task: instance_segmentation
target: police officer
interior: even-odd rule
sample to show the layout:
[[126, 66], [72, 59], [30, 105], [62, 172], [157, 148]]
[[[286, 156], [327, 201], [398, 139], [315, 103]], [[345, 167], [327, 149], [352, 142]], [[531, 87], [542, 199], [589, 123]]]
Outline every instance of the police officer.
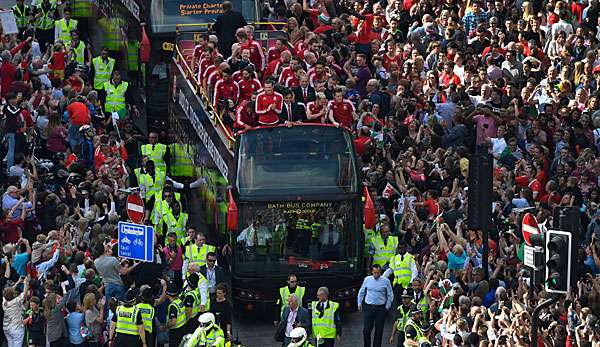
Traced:
[[64, 18], [55, 21], [54, 23], [55, 41], [62, 40], [65, 46], [66, 47], [70, 47], [71, 39], [71, 32], [77, 29], [78, 21], [71, 18], [71, 8], [66, 8], [63, 10]]
[[223, 331], [219, 326], [215, 324], [216, 319], [213, 313], [208, 312], [202, 314], [199, 318], [199, 326], [192, 335], [185, 345], [187, 347], [195, 347], [199, 346], [214, 347], [225, 347], [225, 339]]
[[187, 278], [187, 284], [185, 292], [183, 294], [183, 302], [185, 309], [187, 322], [186, 327], [186, 333], [193, 333], [198, 326], [198, 319], [200, 314], [206, 311], [207, 296], [203, 292], [202, 294], [199, 287], [200, 275], [197, 273], [191, 273]]
[[120, 70], [114, 70], [110, 81], [104, 83], [103, 88], [103, 93], [100, 94], [104, 102], [104, 110], [109, 114], [115, 112], [118, 114], [120, 121], [124, 119], [127, 113], [127, 106], [129, 105], [132, 111], [136, 114], [138, 113], [137, 106], [133, 103], [131, 92], [128, 87], [129, 86], [128, 82], [122, 81]]
[[177, 237], [177, 243], [180, 245], [184, 245], [186, 236], [185, 232], [189, 219], [188, 214], [184, 212], [181, 212], [181, 204], [176, 201], [172, 201], [170, 205], [170, 210], [166, 212], [163, 216], [163, 220], [167, 227], [168, 232], [174, 231]]
[[149, 143], [142, 145], [140, 149], [142, 156], [146, 157], [154, 161], [156, 169], [166, 172], [167, 170], [166, 161], [167, 163], [170, 156], [170, 151], [169, 147], [164, 144], [158, 142], [158, 133], [154, 132], [150, 132], [148, 139]]
[[189, 178], [193, 177], [194, 173], [194, 162], [195, 150], [193, 146], [189, 144], [185, 144], [180, 141], [169, 144], [168, 148], [170, 155], [170, 169], [171, 175], [177, 178], [179, 177], [184, 178]]
[[23, 40], [25, 36], [25, 33], [29, 26], [31, 18], [31, 12], [30, 8], [24, 4], [24, 0], [17, 0], [17, 3], [11, 8], [15, 16], [17, 27], [19, 32], [18, 37], [19, 39]]
[[390, 235], [390, 227], [388, 223], [384, 223], [381, 225], [380, 232], [376, 235], [370, 250], [370, 254], [372, 258], [372, 264], [376, 264], [381, 266], [383, 268], [389, 262], [391, 258], [395, 255], [398, 244], [398, 237]]
[[91, 54], [90, 47], [83, 42], [80, 38], [80, 34], [78, 30], [71, 30], [70, 34], [71, 36], [70, 44], [68, 46], [70, 62], [74, 62], [80, 67], [86, 66], [84, 67], [88, 70], [90, 65], [91, 59]]
[[144, 167], [144, 171], [140, 168], [135, 169], [134, 172], [139, 186], [142, 191], [142, 194], [145, 200], [147, 201], [154, 197], [155, 199], [161, 197], [166, 178], [166, 176], [164, 172], [155, 169], [155, 163], [151, 160], [147, 160]]
[[162, 278], [160, 281], [163, 289], [161, 297], [157, 300], [154, 299], [151, 287], [145, 285], [141, 287], [141, 296], [140, 301], [136, 306], [141, 316], [144, 327], [146, 340], [146, 345], [149, 347], [154, 347], [155, 345], [156, 333], [155, 333], [157, 326], [155, 316], [155, 306], [161, 304], [166, 298], [167, 283]]
[[389, 268], [384, 272], [384, 276], [389, 277], [392, 273], [394, 276], [393, 284], [395, 293], [397, 295], [403, 291], [401, 289], [408, 288], [413, 279], [418, 275], [418, 271], [415, 259], [413, 255], [407, 252], [407, 245], [403, 241], [398, 244], [397, 250], [397, 254], [390, 259]]
[[275, 314], [277, 318], [274, 321], [274, 325], [277, 326], [279, 317], [282, 315], [285, 305], [287, 305], [290, 294], [295, 294], [298, 299], [299, 305], [302, 306], [302, 302], [304, 297], [306, 287], [298, 286], [298, 280], [296, 274], [289, 274], [287, 281], [287, 286], [279, 288], [279, 295]]
[[187, 322], [185, 306], [180, 298], [179, 299], [180, 289], [172, 282], [170, 282], [167, 287], [167, 297], [170, 301], [167, 310], [167, 318], [166, 327], [169, 331], [169, 346], [178, 346], [186, 332], [186, 328], [185, 326]]
[[196, 264], [200, 267], [206, 265], [206, 260], [208, 252], [215, 252], [217, 247], [206, 244], [207, 238], [203, 232], [197, 232], [195, 236], [194, 242], [190, 242], [186, 244], [184, 249], [185, 255], [186, 264], [184, 264], [184, 268], [185, 268], [192, 264]]
[[55, 19], [59, 17], [59, 13], [56, 6], [48, 0], [42, 0], [42, 2], [36, 6], [33, 12], [33, 15], [35, 19], [35, 35], [42, 50], [45, 50], [47, 45], [53, 41]]
[[405, 339], [404, 343], [404, 347], [420, 347], [430, 343], [426, 336], [426, 334], [423, 329], [422, 320], [422, 311], [415, 307], [411, 313], [411, 318], [408, 319], [405, 325], [404, 330]]
[[410, 316], [413, 309], [412, 298], [412, 288], [406, 288], [401, 291], [402, 304], [398, 307], [398, 314], [395, 323], [393, 324], [392, 333], [389, 340], [390, 344], [393, 344], [397, 334], [398, 336], [397, 347], [403, 347], [405, 338], [404, 333], [404, 328]]
[[339, 339], [342, 334], [341, 322], [338, 310], [339, 308], [339, 303], [328, 300], [329, 292], [328, 287], [320, 287], [317, 291], [317, 295], [318, 301], [313, 301], [311, 304], [312, 326], [312, 332], [319, 342], [317, 344], [323, 347], [333, 347], [336, 339]]
[[103, 89], [104, 83], [109, 81], [115, 66], [115, 59], [108, 56], [109, 51], [106, 47], [102, 47], [100, 55], [92, 59], [91, 71], [90, 78], [93, 82], [93, 86], [94, 90], [99, 91]]
[[146, 347], [146, 341], [144, 324], [140, 312], [135, 304], [137, 293], [135, 289], [129, 289], [125, 296], [125, 301], [123, 305], [117, 307], [116, 312], [112, 319], [109, 337], [109, 341], [114, 343], [114, 347], [124, 347], [141, 346]]
[[297, 327], [292, 330], [290, 334], [291, 341], [288, 345], [287, 347], [313, 347], [313, 345], [309, 343], [307, 334], [306, 330], [302, 327]]
[[429, 308], [429, 297], [424, 291], [423, 281], [421, 277], [417, 275], [414, 279], [412, 283], [413, 295], [413, 301], [416, 306], [416, 308], [422, 312], [423, 317], [427, 317]]

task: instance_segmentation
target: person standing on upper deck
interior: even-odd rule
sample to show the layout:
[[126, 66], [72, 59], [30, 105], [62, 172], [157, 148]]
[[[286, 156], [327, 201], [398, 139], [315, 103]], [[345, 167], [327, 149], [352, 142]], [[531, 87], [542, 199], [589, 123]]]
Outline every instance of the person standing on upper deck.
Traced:
[[273, 125], [279, 123], [279, 114], [281, 114], [283, 106], [283, 97], [281, 94], [274, 91], [274, 83], [271, 79], [264, 82], [264, 83], [262, 92], [258, 94], [256, 102], [256, 113], [258, 116], [259, 125]]
[[229, 1], [223, 1], [223, 7], [224, 13], [218, 16], [213, 26], [213, 29], [219, 39], [219, 51], [226, 57], [230, 56], [232, 46], [236, 41], [236, 31], [240, 28], [245, 27], [247, 23], [242, 14], [232, 9], [232, 3]]

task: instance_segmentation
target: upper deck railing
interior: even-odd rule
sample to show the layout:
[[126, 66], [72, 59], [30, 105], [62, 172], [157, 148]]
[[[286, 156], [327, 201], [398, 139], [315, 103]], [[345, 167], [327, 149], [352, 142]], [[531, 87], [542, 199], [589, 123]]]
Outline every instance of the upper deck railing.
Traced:
[[[213, 34], [210, 24], [204, 23], [200, 24], [182, 24], [177, 27], [177, 35], [172, 63], [172, 82], [171, 99], [175, 108], [187, 118], [215, 164], [226, 178], [233, 165], [233, 150], [236, 137], [233, 129], [226, 125], [225, 117], [230, 117], [226, 114], [218, 112], [212, 102], [212, 90], [203, 88], [202, 81], [198, 79], [197, 66], [192, 66], [195, 43], [203, 34]], [[254, 35], [254, 40], [260, 42], [265, 52], [272, 46], [277, 38], [288, 37], [285, 32], [273, 29], [286, 24], [275, 22], [257, 22], [252, 24], [255, 28]]]

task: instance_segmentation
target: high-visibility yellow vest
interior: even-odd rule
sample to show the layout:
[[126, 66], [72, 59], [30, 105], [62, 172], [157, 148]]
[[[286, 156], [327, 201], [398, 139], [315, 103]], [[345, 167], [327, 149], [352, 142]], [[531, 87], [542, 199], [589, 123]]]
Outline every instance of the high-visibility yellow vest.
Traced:
[[412, 276], [411, 263], [414, 262], [414, 257], [409, 253], [405, 253], [403, 256], [399, 254], [395, 255], [390, 258], [390, 262], [389, 267], [393, 271], [394, 275], [394, 280], [393, 285], [400, 284], [403, 288], [407, 288], [411, 281]]
[[427, 300], [424, 294], [419, 301], [416, 304], [417, 309], [419, 309], [425, 315], [429, 307], [428, 306]]
[[185, 325], [187, 321], [185, 312], [185, 308], [183, 302], [178, 298], [169, 304], [169, 310], [171, 306], [172, 307], [176, 308], [177, 314], [175, 326], [171, 328], [174, 329], [180, 328]]
[[53, 5], [51, 5], [50, 9], [46, 11], [42, 5], [43, 4], [39, 4], [37, 7], [38, 11], [42, 13], [41, 17], [37, 18], [36, 23], [35, 25], [36, 29], [43, 30], [49, 30], [53, 29], [54, 25], [54, 21], [53, 16], [57, 8]]
[[320, 313], [317, 309], [317, 305], [321, 302], [317, 301], [313, 301], [311, 305], [312, 311], [312, 329], [314, 337], [327, 338], [335, 338], [337, 334], [335, 324], [335, 315], [339, 307], [338, 303], [333, 301], [329, 301], [329, 307], [325, 309], [322, 317], [320, 317]]
[[389, 261], [391, 257], [395, 255], [398, 244], [398, 238], [394, 236], [388, 236], [387, 244], [385, 244], [380, 234], [377, 234], [373, 243], [375, 250], [373, 264], [377, 264], [383, 266]]
[[168, 203], [164, 200], [155, 197], [155, 202], [150, 217], [152, 223], [154, 227], [155, 232], [159, 234], [163, 234], [163, 217], [171, 212], [171, 208]]
[[160, 143], [155, 144], [153, 150], [153, 145], [149, 144], [145, 144], [141, 146], [141, 152], [142, 156], [146, 156], [147, 157], [154, 162], [156, 169], [166, 172], [166, 164], [163, 158], [166, 154], [167, 146]]
[[158, 196], [154, 199], [160, 199], [165, 182], [166, 178], [166, 174], [160, 170], [155, 170], [154, 178], [150, 175], [145, 173], [143, 174], [138, 170], [135, 171], [139, 186], [143, 186], [145, 190], [145, 200], [147, 201], [153, 196]]
[[30, 12], [29, 7], [25, 6], [22, 10], [18, 5], [14, 5], [12, 8], [16, 21], [17, 26], [19, 29], [23, 29], [27, 27], [29, 25], [30, 19]]
[[199, 247], [194, 244], [190, 242], [185, 248], [185, 255], [189, 263], [197, 264], [200, 266], [205, 266], [206, 264], [207, 254], [210, 252], [215, 252], [216, 248], [213, 246], [205, 244], [203, 246]]
[[402, 332], [404, 332], [404, 328], [409, 318], [412, 308], [409, 306], [405, 312], [404, 307], [404, 305], [400, 305], [398, 308], [399, 314], [397, 319], [395, 323], [397, 328], [397, 331]]
[[172, 176], [177, 177], [192, 177], [194, 169], [194, 164], [193, 160], [195, 153], [193, 146], [186, 144], [174, 143], [169, 145], [169, 149], [171, 158], [171, 164], [170, 168]]
[[128, 41], [127, 46], [127, 52], [128, 70], [132, 72], [137, 71], [139, 71], [139, 56], [140, 42], [138, 41]]
[[288, 303], [288, 299], [291, 294], [295, 294], [297, 296], [299, 305], [301, 306], [302, 305], [302, 301], [305, 293], [305, 287], [299, 286], [297, 286], [294, 293], [291, 293], [288, 286], [284, 286], [279, 289], [279, 293], [280, 297], [277, 303], [281, 305], [281, 310], [280, 314], [282, 314], [285, 307]]
[[199, 288], [195, 288], [189, 290], [184, 293], [184, 298], [188, 296], [192, 297], [194, 301], [192, 308], [192, 316], [191, 314], [192, 319], [197, 316], [200, 311], [201, 300], [199, 292]]
[[81, 18], [89, 18], [94, 16], [93, 8], [92, 4], [92, 0], [72, 0], [72, 14], [74, 17]]
[[185, 241], [186, 233], [186, 227], [188, 220], [188, 213], [179, 212], [179, 216], [175, 217], [171, 211], [170, 211], [163, 215], [163, 220], [167, 226], [167, 233], [174, 231], [177, 237], [177, 242], [179, 245], [183, 245]]
[[[416, 340], [419, 344], [419, 345], [424, 342], [429, 342], [427, 338], [425, 336], [422, 330], [418, 324], [411, 319], [409, 319], [406, 323], [404, 329], [405, 334], [406, 332], [406, 327], [411, 326], [415, 329], [416, 333], [416, 337], [413, 339]], [[404, 345], [404, 346], [409, 347], [412, 345], [408, 344], [405, 340]]]
[[224, 334], [221, 328], [215, 326], [207, 333], [202, 330], [204, 329], [197, 329], [192, 335], [185, 346], [200, 346], [221, 347], [225, 347], [225, 339]]
[[116, 327], [116, 332], [118, 333], [132, 335], [138, 335], [138, 330], [136, 322], [137, 314], [137, 308], [134, 306], [129, 307], [123, 306], [119, 306], [116, 311], [117, 318]]
[[97, 21], [99, 25], [103, 30], [103, 40], [104, 46], [108, 49], [112, 51], [120, 51], [123, 46], [124, 41], [121, 32], [120, 24], [121, 26], [121, 20], [117, 18], [102, 18]]
[[108, 57], [106, 64], [100, 55], [92, 59], [92, 61], [94, 68], [94, 78], [93, 85], [94, 89], [98, 90], [102, 89], [105, 82], [109, 82], [114, 68], [115, 59]]
[[113, 85], [111, 81], [104, 83], [104, 89], [106, 93], [105, 112], [117, 112], [126, 108], [125, 95], [128, 88], [128, 82], [122, 82], [117, 86]]
[[363, 224], [363, 230], [365, 237], [365, 241], [364, 254], [368, 256], [370, 245], [374, 244], [375, 235], [375, 231], [372, 229], [367, 229]]
[[[77, 64], [85, 64], [85, 45], [86, 44], [81, 41], [80, 40], [76, 47], [72, 47], [75, 54], [75, 59], [74, 59]], [[108, 91], [106, 95], [107, 101], [108, 99]], [[124, 96], [122, 97], [125, 98]]]
[[54, 22], [55, 28], [59, 28], [59, 35], [58, 40], [62, 40], [66, 47], [71, 44], [71, 31], [77, 29], [78, 21], [74, 19], [70, 19], [67, 24], [67, 20], [63, 18]]
[[140, 303], [136, 305], [136, 306], [141, 316], [144, 326], [146, 332], [152, 333], [153, 329], [153, 322], [155, 313], [155, 309], [150, 304], [144, 303]]

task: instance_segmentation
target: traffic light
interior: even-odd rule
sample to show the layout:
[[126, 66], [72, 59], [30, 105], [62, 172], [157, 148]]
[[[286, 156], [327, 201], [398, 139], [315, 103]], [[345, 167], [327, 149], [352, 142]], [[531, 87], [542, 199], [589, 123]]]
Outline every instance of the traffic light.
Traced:
[[571, 274], [571, 255], [572, 237], [571, 233], [566, 231], [548, 230], [546, 237], [546, 276], [545, 287], [547, 292], [554, 293], [560, 293], [565, 294], [570, 290]]

